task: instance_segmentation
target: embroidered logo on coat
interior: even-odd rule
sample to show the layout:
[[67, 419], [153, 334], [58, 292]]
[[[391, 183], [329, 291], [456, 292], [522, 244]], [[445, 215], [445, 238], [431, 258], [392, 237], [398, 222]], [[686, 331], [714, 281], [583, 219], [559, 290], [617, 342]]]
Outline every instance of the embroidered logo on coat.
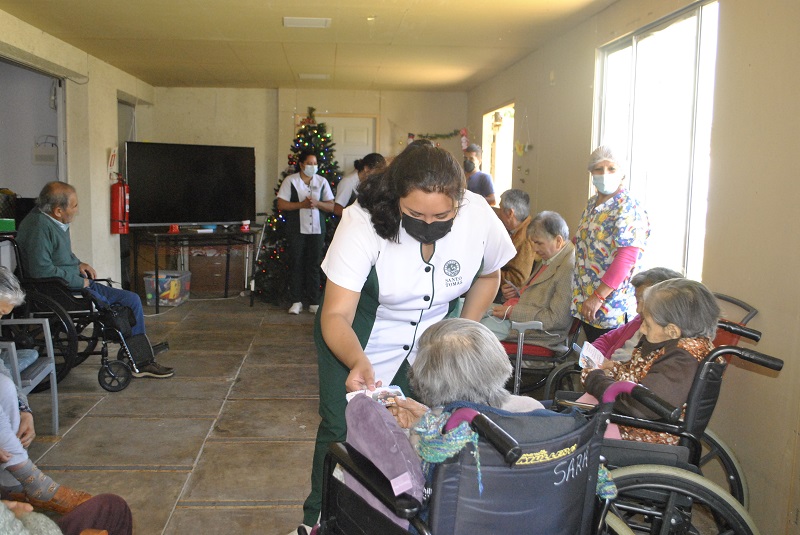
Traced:
[[453, 277], [457, 276], [460, 272], [460, 264], [455, 260], [448, 260], [444, 266], [444, 273], [449, 277]]

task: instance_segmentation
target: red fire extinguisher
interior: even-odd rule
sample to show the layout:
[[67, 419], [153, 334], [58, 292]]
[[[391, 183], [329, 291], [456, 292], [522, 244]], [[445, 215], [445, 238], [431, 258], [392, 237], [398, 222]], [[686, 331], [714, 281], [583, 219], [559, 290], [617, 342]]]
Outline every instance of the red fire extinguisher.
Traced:
[[128, 234], [129, 230], [129, 200], [130, 192], [129, 185], [125, 183], [121, 175], [118, 174], [116, 183], [111, 186], [111, 234]]

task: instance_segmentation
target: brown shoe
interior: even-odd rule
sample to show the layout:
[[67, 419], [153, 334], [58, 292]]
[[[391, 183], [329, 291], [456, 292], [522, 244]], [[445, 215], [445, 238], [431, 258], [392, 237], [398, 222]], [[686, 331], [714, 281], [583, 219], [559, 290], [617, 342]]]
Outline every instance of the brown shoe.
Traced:
[[52, 511], [62, 515], [68, 513], [92, 497], [89, 493], [69, 488], [61, 484], [56, 492], [50, 500], [44, 501], [31, 497], [24, 493], [8, 493], [8, 500], [30, 503], [34, 508]]

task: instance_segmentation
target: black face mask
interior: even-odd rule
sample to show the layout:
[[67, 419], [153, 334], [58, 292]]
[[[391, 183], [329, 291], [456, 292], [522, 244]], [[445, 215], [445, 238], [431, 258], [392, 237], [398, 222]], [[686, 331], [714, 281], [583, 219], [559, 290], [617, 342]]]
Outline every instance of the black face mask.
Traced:
[[472, 173], [475, 169], [476, 167], [474, 162], [470, 160], [465, 160], [463, 164], [465, 172], [468, 173]]
[[431, 223], [426, 223], [425, 221], [406, 215], [408, 214], [402, 213], [402, 225], [408, 234], [416, 240], [424, 244], [430, 244], [442, 238], [450, 232], [453, 224], [454, 218], [443, 221], [435, 221]]

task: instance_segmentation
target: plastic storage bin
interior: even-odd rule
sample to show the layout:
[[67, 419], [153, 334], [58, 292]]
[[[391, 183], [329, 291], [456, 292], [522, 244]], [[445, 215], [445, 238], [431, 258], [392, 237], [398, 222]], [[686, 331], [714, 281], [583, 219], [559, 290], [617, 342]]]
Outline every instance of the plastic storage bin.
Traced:
[[[190, 290], [191, 271], [179, 271], [159, 270], [158, 285], [159, 306], [178, 306], [184, 302], [189, 298]], [[143, 278], [146, 296], [146, 302], [148, 306], [155, 306], [155, 291], [154, 271], [146, 271]]]

